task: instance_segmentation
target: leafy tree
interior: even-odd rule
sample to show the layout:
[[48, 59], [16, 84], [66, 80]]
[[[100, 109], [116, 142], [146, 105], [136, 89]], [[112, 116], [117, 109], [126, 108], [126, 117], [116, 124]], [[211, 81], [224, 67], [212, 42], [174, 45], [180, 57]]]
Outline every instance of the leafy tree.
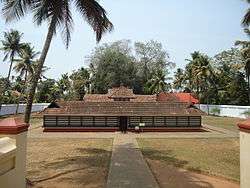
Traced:
[[[244, 27], [249, 27], [250, 23], [250, 10], [249, 8], [243, 18], [242, 23]], [[246, 2], [250, 3], [250, 0], [246, 0]]]
[[158, 70], [164, 70], [164, 71], [168, 68], [174, 65], [172, 62], [170, 62], [168, 53], [164, 50], [161, 43], [153, 40], [151, 40], [151, 41], [143, 43], [144, 42], [136, 42], [134, 46], [135, 46], [135, 52], [137, 61], [139, 65], [140, 74], [142, 78], [144, 84], [146, 84], [148, 80], [149, 80], [152, 73]]
[[31, 78], [34, 73], [34, 72], [32, 64], [36, 62], [34, 60], [39, 53], [34, 51], [34, 47], [31, 47], [30, 44], [25, 44], [21, 50], [20, 51], [19, 55], [19, 59], [15, 59], [16, 65], [15, 64], [14, 69], [18, 74], [19, 72], [20, 77], [23, 77], [24, 75], [24, 85], [21, 90], [20, 92], [20, 96], [17, 102], [16, 113], [16, 114], [18, 113], [19, 105], [20, 101], [22, 100], [22, 96], [25, 91], [27, 83], [28, 78], [29, 74]]
[[159, 68], [153, 75], [152, 77], [147, 83], [145, 87], [145, 93], [151, 94], [155, 94], [159, 93], [163, 91], [165, 91], [169, 88], [167, 88], [168, 84], [166, 82], [166, 76], [165, 78], [166, 74], [163, 70], [159, 70]]
[[105, 44], [96, 49], [89, 58], [88, 60], [90, 63], [90, 71], [92, 75], [91, 82], [92, 80], [92, 91], [95, 93], [106, 93], [109, 88], [118, 86], [122, 85], [134, 88], [137, 77], [137, 70], [136, 65], [134, 62], [134, 58], [131, 54], [130, 48], [128, 46], [128, 41], [120, 41], [110, 44]]
[[179, 90], [184, 89], [185, 83], [185, 77], [184, 70], [180, 68], [178, 68], [176, 72], [175, 72], [173, 84], [173, 88], [177, 90]]
[[191, 54], [192, 59], [190, 60], [186, 60], [189, 61], [189, 62], [186, 67], [186, 80], [188, 80], [189, 85], [190, 89], [196, 92], [200, 99], [204, 97], [199, 94], [207, 89], [210, 85], [211, 84], [213, 84], [213, 79], [214, 75], [213, 70], [211, 65], [211, 61], [208, 56], [205, 55], [198, 52], [195, 52]]
[[2, 44], [0, 50], [3, 51], [4, 55], [4, 57], [3, 61], [5, 61], [9, 60], [10, 64], [7, 78], [8, 83], [10, 81], [10, 77], [14, 60], [14, 59], [20, 52], [23, 46], [23, 43], [21, 43], [21, 39], [23, 35], [23, 34], [16, 30], [11, 30], [8, 32], [4, 32], [4, 40], [1, 41]]
[[73, 72], [70, 76], [70, 80], [71, 79], [73, 83], [72, 84], [72, 88], [74, 93], [74, 98], [78, 100], [83, 100], [84, 95], [89, 91], [90, 83], [90, 75], [87, 69], [83, 68], [82, 68], [78, 70]]
[[70, 79], [68, 75], [68, 73], [64, 74], [63, 74], [59, 80], [58, 79], [57, 83], [59, 90], [60, 94], [60, 98], [63, 98], [65, 100], [69, 99], [69, 98], [71, 94], [71, 84]]
[[[248, 103], [250, 103], [250, 41], [236, 41], [235, 44], [237, 46], [241, 46], [241, 54], [244, 61], [245, 69], [247, 78], [248, 86]], [[245, 29], [245, 31], [248, 35], [250, 33], [249, 29]]]
[[59, 94], [59, 89], [56, 84], [56, 81], [53, 79], [49, 79], [42, 81], [42, 79], [39, 83], [37, 89], [36, 98], [36, 102], [45, 102], [49, 103], [56, 100], [57, 99], [59, 99], [60, 93]]
[[[73, 20], [71, 10], [71, 6], [73, 2], [68, 0], [62, 1], [38, 0], [34, 1], [26, 0], [11, 0], [13, 1], [6, 0], [2, 0], [3, 6], [2, 10], [7, 22], [16, 19], [18, 20], [22, 17], [29, 12], [33, 13], [34, 20], [38, 26], [44, 22], [48, 22], [48, 30], [47, 35], [41, 55], [39, 59], [36, 73], [33, 78], [31, 83], [30, 92], [28, 97], [26, 110], [25, 115], [25, 121], [27, 124], [30, 120], [30, 117], [33, 100], [35, 93], [38, 81], [51, 43], [52, 39], [59, 27], [61, 27], [62, 34], [63, 40], [68, 48], [71, 37], [71, 33], [73, 28]], [[112, 30], [112, 24], [107, 17], [106, 12], [102, 6], [95, 0], [90, 0], [86, 1], [82, 0], [75, 0], [74, 3], [76, 9], [83, 17], [93, 29], [96, 34], [96, 40], [100, 41], [104, 33]]]

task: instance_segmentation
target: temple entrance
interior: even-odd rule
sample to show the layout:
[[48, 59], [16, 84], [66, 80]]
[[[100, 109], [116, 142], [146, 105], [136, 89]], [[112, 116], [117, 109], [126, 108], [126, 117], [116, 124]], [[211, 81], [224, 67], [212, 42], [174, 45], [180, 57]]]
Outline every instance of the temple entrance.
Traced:
[[126, 116], [120, 116], [119, 121], [119, 125], [121, 133], [122, 132], [126, 132], [127, 131], [128, 117]]

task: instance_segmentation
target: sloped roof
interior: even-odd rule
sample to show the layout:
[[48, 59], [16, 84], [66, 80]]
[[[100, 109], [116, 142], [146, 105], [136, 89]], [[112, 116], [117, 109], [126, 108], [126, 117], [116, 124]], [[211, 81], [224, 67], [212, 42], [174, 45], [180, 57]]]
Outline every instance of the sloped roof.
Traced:
[[199, 100], [194, 97], [192, 93], [174, 93], [160, 92], [162, 93], [158, 94], [157, 99], [159, 101], [163, 101], [167, 102], [168, 101], [179, 102], [183, 102], [196, 104], [199, 103]]
[[[84, 97], [84, 101], [87, 102], [111, 102], [113, 101], [112, 98], [110, 98], [108, 94], [86, 94]], [[156, 95], [134, 95], [134, 98], [130, 98], [130, 102], [156, 102]]]
[[135, 98], [135, 96], [133, 92], [133, 90], [123, 86], [118, 87], [114, 88], [108, 90], [108, 94], [109, 98]]
[[73, 115], [96, 116], [198, 116], [202, 114], [200, 110], [185, 103], [180, 103], [158, 102], [133, 102], [125, 101], [119, 102], [121, 101], [107, 102], [88, 102], [80, 101], [82, 102], [71, 104], [64, 104], [64, 106], [60, 108], [50, 109], [45, 109], [45, 114], [68, 115]]
[[[170, 93], [162, 92], [158, 95], [135, 95], [132, 89], [129, 89], [123, 86], [111, 89], [107, 94], [86, 94], [83, 101], [60, 101], [53, 105], [58, 108], [48, 108], [44, 110], [44, 114], [69, 115], [99, 116], [195, 116], [199, 116], [204, 113], [190, 104], [190, 102], [185, 95], [177, 95], [177, 93]], [[114, 101], [113, 98], [130, 98], [130, 101]]]

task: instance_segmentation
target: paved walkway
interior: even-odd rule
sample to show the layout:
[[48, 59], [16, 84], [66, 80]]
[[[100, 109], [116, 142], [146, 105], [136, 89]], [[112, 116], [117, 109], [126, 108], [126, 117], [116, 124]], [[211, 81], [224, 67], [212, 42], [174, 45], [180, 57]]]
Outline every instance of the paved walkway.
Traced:
[[138, 147], [138, 143], [137, 143], [136, 139], [129, 134], [116, 133], [113, 144], [113, 148], [110, 167], [109, 172], [107, 184], [107, 188], [158, 188], [158, 185], [152, 173], [144, 159], [141, 152]]

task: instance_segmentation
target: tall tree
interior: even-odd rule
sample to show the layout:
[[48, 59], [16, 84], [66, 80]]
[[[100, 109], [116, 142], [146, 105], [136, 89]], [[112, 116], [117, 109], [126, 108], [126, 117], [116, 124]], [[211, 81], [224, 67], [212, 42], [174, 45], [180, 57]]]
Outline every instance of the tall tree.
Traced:
[[22, 78], [24, 75], [24, 85], [21, 91], [18, 101], [17, 100], [16, 114], [18, 113], [19, 105], [20, 102], [22, 98], [23, 94], [26, 89], [28, 74], [32, 76], [34, 73], [32, 64], [36, 62], [35, 61], [34, 59], [38, 56], [39, 52], [35, 52], [34, 47], [31, 47], [30, 44], [25, 44], [21, 50], [20, 51], [19, 55], [19, 59], [15, 59], [16, 64], [13, 68]]
[[[250, 104], [250, 41], [236, 41], [235, 44], [237, 46], [241, 46], [241, 54], [244, 60], [245, 65], [245, 69], [248, 83], [248, 93], [249, 99], [248, 103]], [[245, 29], [245, 31], [247, 34], [250, 33], [249, 29]]]
[[141, 70], [141, 74], [144, 84], [150, 79], [151, 74], [159, 69], [161, 69], [165, 71], [166, 69], [173, 66], [174, 64], [169, 60], [169, 56], [167, 52], [163, 47], [161, 43], [157, 41], [152, 40], [144, 43], [142, 42], [136, 42], [134, 46], [135, 46], [135, 55], [140, 67], [139, 70]]
[[26, 110], [24, 119], [27, 124], [30, 120], [30, 117], [32, 106], [34, 96], [38, 81], [51, 43], [52, 39], [59, 27], [61, 27], [62, 34], [63, 40], [68, 48], [71, 37], [71, 33], [73, 28], [73, 20], [71, 10], [71, 4], [76, 5], [75, 6], [78, 11], [93, 29], [96, 34], [96, 40], [99, 42], [101, 39], [103, 34], [108, 31], [111, 31], [113, 27], [112, 24], [107, 17], [106, 12], [102, 6], [95, 0], [75, 0], [74, 2], [69, 0], [60, 0], [56, 1], [46, 0], [2, 0], [3, 4], [3, 14], [7, 21], [11, 21], [15, 19], [19, 20], [22, 17], [28, 12], [32, 12], [35, 21], [37, 25], [41, 25], [44, 21], [49, 23], [47, 35], [41, 55], [38, 62], [39, 62], [36, 73], [32, 80], [30, 91], [28, 97]]
[[[185, 78], [188, 82], [188, 87], [200, 97], [198, 98], [202, 101], [206, 100], [208, 102], [209, 95], [204, 96], [205, 91], [211, 86], [215, 86], [214, 81], [214, 74], [213, 69], [211, 65], [211, 61], [209, 57], [204, 54], [202, 54], [199, 52], [195, 52], [191, 54], [192, 59], [186, 61], [190, 62], [186, 65], [185, 77], [187, 78]], [[205, 93], [208, 94], [208, 92]]]
[[[250, 8], [249, 8], [244, 16], [242, 21], [242, 25], [245, 27], [249, 27], [250, 23]], [[250, 3], [250, 0], [246, 0], [246, 2]]]
[[4, 40], [1, 41], [2, 44], [0, 50], [3, 51], [4, 55], [4, 57], [3, 61], [7, 61], [7, 59], [10, 63], [7, 79], [8, 83], [10, 81], [10, 77], [14, 60], [15, 57], [19, 54], [21, 49], [22, 49], [23, 45], [23, 43], [21, 43], [21, 39], [23, 34], [16, 30], [12, 30], [12, 29], [8, 32], [4, 32]]
[[83, 68], [81, 68], [76, 71], [74, 71], [70, 76], [71, 81], [72, 79], [72, 87], [74, 98], [75, 99], [79, 100], [83, 100], [84, 95], [89, 91], [90, 81], [90, 75], [87, 69]]
[[67, 100], [69, 98], [71, 91], [71, 83], [67, 72], [65, 75], [64, 73], [61, 77], [57, 82], [57, 83], [59, 90], [60, 94], [60, 98], [65, 99], [63, 100]]
[[166, 81], [167, 77], [166, 79], [166, 72], [165, 74], [163, 70], [156, 70], [156, 71], [153, 75], [152, 77], [147, 83], [145, 87], [145, 89], [146, 93], [151, 94], [155, 94], [159, 93], [163, 91], [166, 91], [168, 85], [167, 85]]
[[90, 68], [92, 84], [92, 89], [94, 93], [106, 93], [109, 88], [122, 85], [135, 89], [135, 80], [137, 80], [137, 70], [135, 60], [131, 53], [129, 46], [128, 41], [119, 41], [114, 43], [109, 44], [105, 44], [95, 49], [91, 56], [90, 56], [88, 60], [90, 64]]
[[176, 72], [175, 72], [173, 84], [173, 88], [177, 90], [184, 89], [185, 83], [185, 77], [184, 70], [180, 68], [178, 68]]

